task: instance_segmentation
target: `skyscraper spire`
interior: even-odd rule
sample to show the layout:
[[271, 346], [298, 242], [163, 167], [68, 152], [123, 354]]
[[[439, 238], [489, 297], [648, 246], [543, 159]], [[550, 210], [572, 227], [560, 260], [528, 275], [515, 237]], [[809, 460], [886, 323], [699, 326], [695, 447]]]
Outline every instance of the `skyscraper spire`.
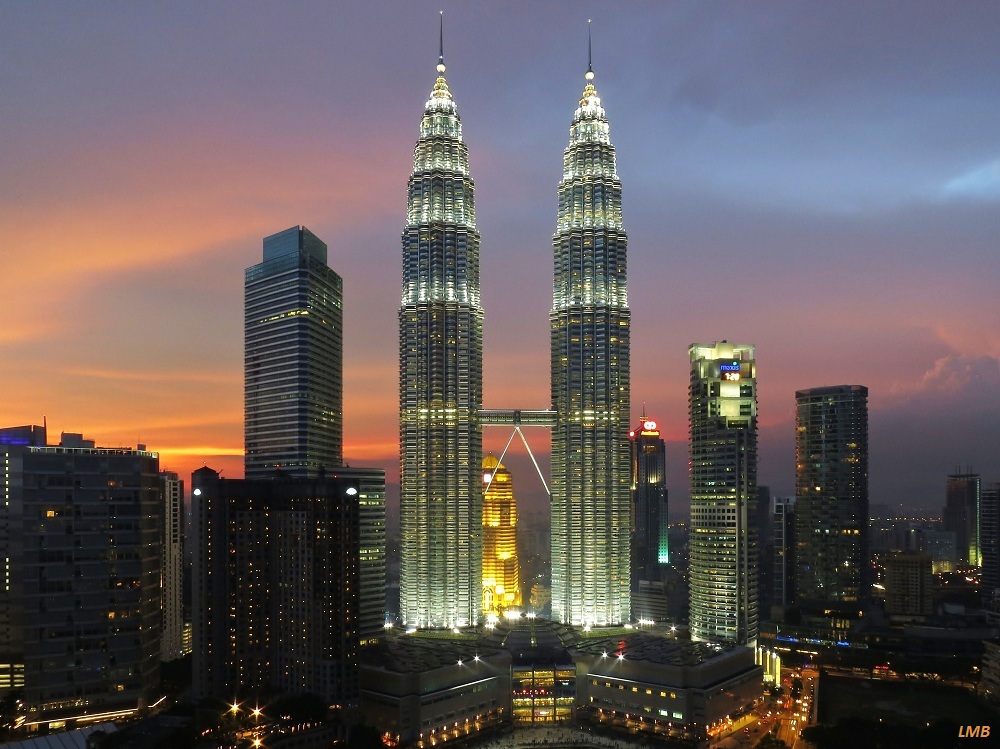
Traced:
[[440, 13], [439, 43], [439, 59], [437, 69], [437, 73], [444, 73], [446, 69], [444, 62], [443, 47], [443, 9]]
[[588, 68], [585, 77], [588, 81], [593, 79], [594, 75], [592, 65], [592, 38], [591, 27], [592, 21], [588, 18]]
[[401, 550], [400, 611], [406, 627], [457, 627], [477, 622], [482, 612], [482, 437], [478, 413], [482, 405], [482, 312], [479, 287], [479, 234], [476, 227], [473, 182], [469, 174], [468, 154], [456, 105], [444, 77], [442, 16], [436, 81], [422, 116], [408, 188], [407, 220], [402, 235], [402, 296], [399, 314], [400, 346], [400, 390]]
[[552, 309], [550, 313], [552, 408], [556, 413], [552, 434], [552, 617], [557, 620], [578, 625], [626, 623], [630, 615], [629, 576], [630, 512], [629, 375], [630, 312], [627, 305], [626, 258], [627, 238], [621, 222], [621, 185], [616, 172], [614, 147], [610, 142], [608, 121], [594, 87], [590, 38], [588, 33], [588, 68], [582, 97], [572, 119], [569, 144], [564, 153], [563, 177], [558, 186], [559, 210], [553, 244], [555, 262]]

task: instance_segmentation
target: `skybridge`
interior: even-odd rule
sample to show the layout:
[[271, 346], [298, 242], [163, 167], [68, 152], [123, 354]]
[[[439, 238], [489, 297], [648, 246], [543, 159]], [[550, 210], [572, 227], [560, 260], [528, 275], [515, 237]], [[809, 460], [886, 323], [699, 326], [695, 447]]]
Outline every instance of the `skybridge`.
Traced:
[[[552, 428], [556, 423], [556, 412], [551, 410], [497, 409], [483, 409], [479, 411], [480, 423], [482, 427], [512, 427], [511, 433], [498, 459], [501, 463], [515, 435], [519, 436], [533, 464], [547, 494], [551, 501], [551, 491], [526, 438], [521, 427], [529, 427]], [[492, 482], [492, 474], [484, 490], [488, 491]]]

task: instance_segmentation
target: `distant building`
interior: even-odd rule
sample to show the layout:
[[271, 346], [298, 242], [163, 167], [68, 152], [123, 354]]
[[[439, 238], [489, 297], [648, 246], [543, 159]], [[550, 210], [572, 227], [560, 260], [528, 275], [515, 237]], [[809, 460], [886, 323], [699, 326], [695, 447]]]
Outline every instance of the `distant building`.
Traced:
[[630, 432], [632, 476], [631, 484], [632, 524], [632, 585], [634, 594], [640, 580], [661, 581], [662, 566], [669, 563], [667, 487], [666, 489], [666, 456], [665, 441], [661, 438], [657, 423], [643, 416], [638, 426]]
[[342, 379], [343, 293], [341, 277], [327, 265], [327, 246], [305, 227], [293, 227], [263, 239], [263, 262], [246, 269], [244, 325], [245, 359], [245, 474], [248, 479], [265, 478], [279, 469], [290, 476], [317, 477], [324, 468], [342, 464]]
[[193, 531], [195, 547], [193, 586], [194, 630], [193, 688], [198, 696], [232, 699], [240, 689], [263, 690], [271, 688], [288, 694], [313, 693], [336, 705], [357, 701], [357, 660], [361, 637], [361, 480], [334, 474], [320, 478], [278, 477], [266, 480], [226, 480], [207, 467], [192, 474]]
[[669, 555], [665, 442], [660, 436], [657, 423], [643, 415], [638, 425], [629, 433], [631, 454], [631, 619], [641, 621], [665, 621], [668, 617], [668, 595], [663, 575], [670, 560]]
[[484, 495], [483, 506], [483, 583], [483, 615], [499, 615], [510, 609], [521, 607], [520, 572], [517, 550], [517, 510], [510, 471], [496, 458], [491, 454], [484, 457], [482, 462]]
[[796, 598], [795, 583], [795, 554], [796, 550], [795, 537], [795, 498], [774, 497], [772, 515], [773, 520], [773, 580], [774, 584], [773, 605], [784, 607], [792, 605]]
[[928, 555], [910, 552], [892, 552], [884, 559], [885, 614], [908, 618], [927, 617], [933, 615], [933, 583], [932, 560]]
[[1000, 484], [992, 484], [989, 488], [982, 490], [979, 528], [982, 565], [981, 580], [981, 589], [984, 601], [992, 602], [1000, 591]]
[[75, 725], [131, 714], [155, 701], [159, 683], [161, 615], [160, 599], [163, 514], [159, 488], [158, 455], [140, 448], [100, 448], [80, 435], [64, 433], [58, 446], [45, 446], [45, 428], [35, 426], [0, 430], [0, 463], [6, 500], [0, 507], [0, 534], [7, 583], [0, 590], [0, 693], [19, 687], [28, 708], [28, 725]]
[[856, 385], [842, 385], [796, 391], [796, 492], [795, 515], [796, 571], [796, 602], [802, 606], [822, 609], [841, 606], [857, 609], [857, 603], [867, 598], [871, 582], [870, 575], [868, 484], [868, 388]]
[[184, 507], [184, 483], [174, 472], [161, 472], [159, 476], [164, 518], [162, 542], [161, 595], [162, 603], [161, 660], [165, 662], [182, 657], [191, 651], [185, 643], [184, 590], [184, 542], [185, 530]]
[[922, 534], [921, 544], [919, 550], [931, 556], [934, 575], [940, 572], [950, 572], [955, 570], [957, 551], [956, 535], [953, 531], [925, 530]]
[[690, 423], [691, 529], [690, 538], [690, 626], [693, 640], [754, 645], [759, 628], [757, 524], [754, 515], [757, 499], [757, 409], [754, 346], [724, 342], [690, 345], [691, 372], [689, 393]]
[[959, 565], [976, 567], [982, 565], [979, 520], [981, 496], [981, 478], [979, 474], [968, 472], [951, 474], [947, 477], [946, 492], [946, 504], [942, 513], [945, 531], [955, 532], [957, 557], [956, 561]]

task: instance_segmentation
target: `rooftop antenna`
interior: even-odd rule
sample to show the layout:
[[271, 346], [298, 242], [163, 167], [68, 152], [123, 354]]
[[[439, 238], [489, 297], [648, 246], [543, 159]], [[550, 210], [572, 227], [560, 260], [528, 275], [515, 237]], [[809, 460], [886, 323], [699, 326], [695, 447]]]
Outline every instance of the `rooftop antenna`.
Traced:
[[593, 80], [594, 76], [592, 65], [592, 36], [591, 29], [592, 19], [588, 19], [588, 69], [585, 77], [588, 81]]
[[439, 42], [439, 59], [437, 67], [437, 71], [441, 73], [445, 72], [444, 58], [443, 53], [443, 9], [440, 13]]

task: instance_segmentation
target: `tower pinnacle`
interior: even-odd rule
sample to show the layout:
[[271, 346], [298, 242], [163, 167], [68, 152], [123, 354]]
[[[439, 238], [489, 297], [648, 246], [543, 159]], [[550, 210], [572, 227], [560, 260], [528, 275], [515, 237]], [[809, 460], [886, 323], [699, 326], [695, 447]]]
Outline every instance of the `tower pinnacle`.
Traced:
[[584, 78], [588, 81], [592, 81], [594, 78], [594, 73], [592, 67], [592, 38], [591, 29], [592, 20], [588, 18], [588, 68]]
[[442, 74], [446, 71], [446, 67], [444, 63], [443, 48], [443, 9], [440, 13], [439, 42], [439, 60], [436, 68], [438, 73]]

